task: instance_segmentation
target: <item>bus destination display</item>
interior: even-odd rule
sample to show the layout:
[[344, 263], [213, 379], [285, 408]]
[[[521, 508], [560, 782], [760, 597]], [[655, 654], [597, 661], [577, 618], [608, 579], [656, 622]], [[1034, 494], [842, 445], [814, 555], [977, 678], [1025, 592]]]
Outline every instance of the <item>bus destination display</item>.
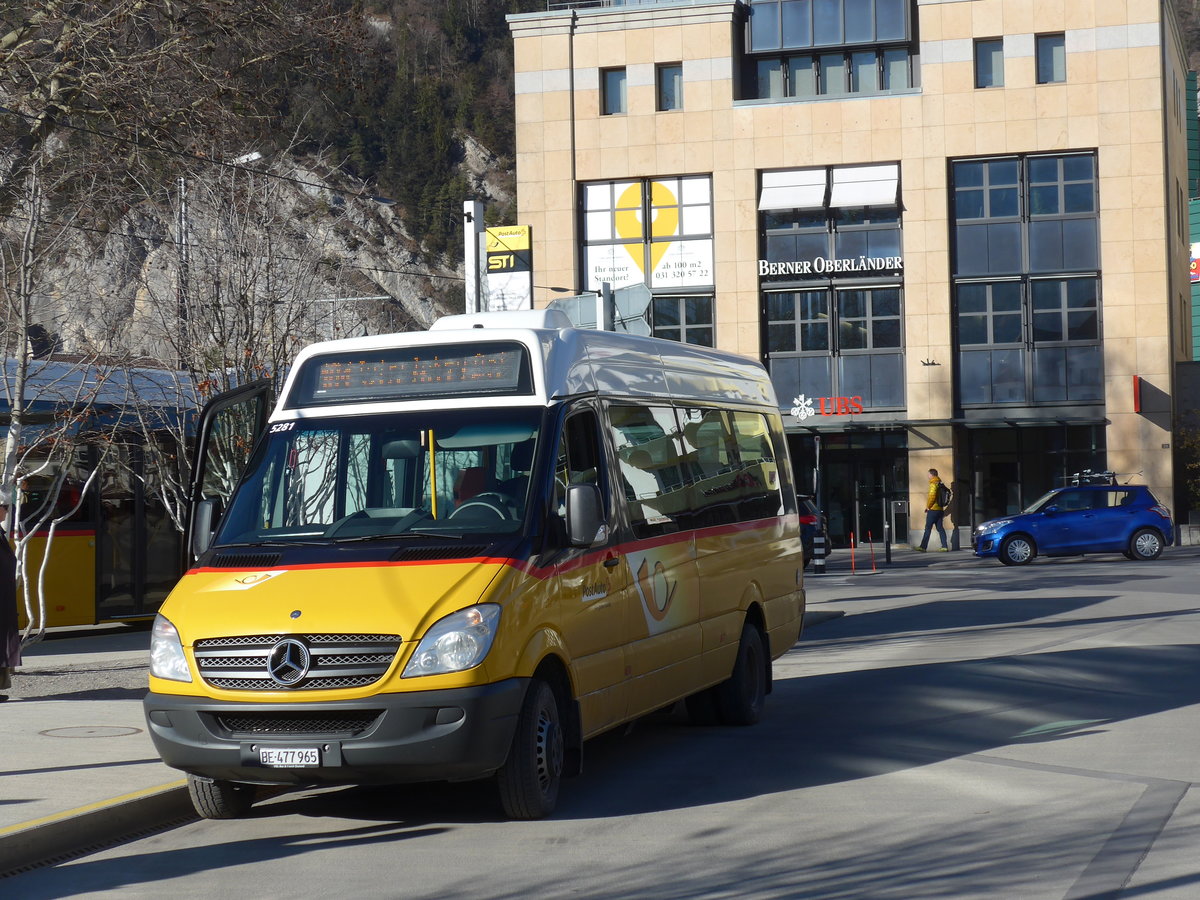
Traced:
[[289, 405], [418, 399], [468, 393], [529, 394], [531, 389], [525, 348], [519, 344], [485, 345], [474, 344], [373, 351], [332, 355], [310, 360], [306, 366], [308, 370], [300, 380], [297, 393], [305, 395]]

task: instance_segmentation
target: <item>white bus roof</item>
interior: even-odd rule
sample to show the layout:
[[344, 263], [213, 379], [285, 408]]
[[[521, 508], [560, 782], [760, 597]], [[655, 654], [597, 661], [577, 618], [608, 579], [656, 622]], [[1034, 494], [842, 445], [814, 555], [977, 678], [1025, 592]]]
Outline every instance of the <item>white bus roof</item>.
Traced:
[[317, 416], [354, 415], [389, 411], [478, 407], [482, 394], [460, 395], [398, 400], [375, 400], [335, 405], [303, 406], [289, 401], [305, 363], [313, 358], [357, 352], [479, 343], [516, 342], [528, 348], [532, 365], [533, 393], [487, 397], [495, 403], [510, 406], [547, 405], [570, 396], [593, 395], [747, 404], [778, 409], [768, 374], [759, 363], [734, 354], [663, 339], [569, 327], [565, 315], [555, 309], [448, 316], [438, 320], [429, 331], [363, 337], [313, 344], [299, 353], [285, 384], [271, 421]]

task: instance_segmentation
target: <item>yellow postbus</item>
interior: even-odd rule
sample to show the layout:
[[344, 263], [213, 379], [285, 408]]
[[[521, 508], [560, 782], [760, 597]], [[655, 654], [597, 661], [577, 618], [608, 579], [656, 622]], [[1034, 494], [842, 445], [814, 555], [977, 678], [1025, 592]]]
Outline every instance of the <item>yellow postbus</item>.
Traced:
[[153, 628], [150, 688], [144, 707], [154, 743], [166, 763], [186, 772], [196, 811], [210, 819], [242, 815], [254, 799], [254, 786], [491, 779], [510, 818], [538, 818], [553, 811], [563, 776], [579, 773], [586, 739], [682, 700], [697, 721], [745, 726], [757, 722], [771, 687], [771, 662], [793, 646], [801, 630], [804, 600], [797, 506], [778, 405], [765, 370], [740, 356], [657, 339], [573, 328], [557, 310], [445, 317], [426, 332], [314, 344], [299, 355], [243, 473], [237, 472], [265, 399], [261, 390], [217, 401], [202, 419], [191, 543], [197, 559], [165, 602]]

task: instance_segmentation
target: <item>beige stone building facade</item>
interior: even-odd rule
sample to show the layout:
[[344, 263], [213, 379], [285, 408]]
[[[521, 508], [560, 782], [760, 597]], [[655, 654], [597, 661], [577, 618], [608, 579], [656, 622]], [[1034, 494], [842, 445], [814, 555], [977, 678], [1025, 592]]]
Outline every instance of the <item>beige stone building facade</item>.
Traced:
[[719, 346], [764, 361], [776, 385], [802, 490], [817, 489], [836, 543], [882, 539], [885, 523], [900, 543], [922, 525], [927, 470], [934, 466], [957, 486], [953, 522], [959, 529], [1016, 510], [1082, 470], [1109, 470], [1150, 487], [1165, 503], [1173, 503], [1171, 428], [1174, 361], [1190, 358], [1184, 51], [1170, 5], [1144, 0], [606, 0], [550, 4], [548, 11], [513, 16], [519, 221], [532, 229], [536, 305], [555, 299], [547, 287], [649, 289], [648, 327], [662, 336]]

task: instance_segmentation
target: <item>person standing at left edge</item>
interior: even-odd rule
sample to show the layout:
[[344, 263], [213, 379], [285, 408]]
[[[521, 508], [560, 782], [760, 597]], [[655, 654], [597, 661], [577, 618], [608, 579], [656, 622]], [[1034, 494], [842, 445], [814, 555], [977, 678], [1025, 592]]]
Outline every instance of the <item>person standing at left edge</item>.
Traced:
[[[9, 508], [11, 488], [3, 487], [0, 491], [0, 693], [11, 688], [11, 674], [21, 662], [20, 650], [21, 637], [17, 619], [16, 560], [8, 539]], [[5, 692], [0, 694], [0, 701], [7, 700]]]

